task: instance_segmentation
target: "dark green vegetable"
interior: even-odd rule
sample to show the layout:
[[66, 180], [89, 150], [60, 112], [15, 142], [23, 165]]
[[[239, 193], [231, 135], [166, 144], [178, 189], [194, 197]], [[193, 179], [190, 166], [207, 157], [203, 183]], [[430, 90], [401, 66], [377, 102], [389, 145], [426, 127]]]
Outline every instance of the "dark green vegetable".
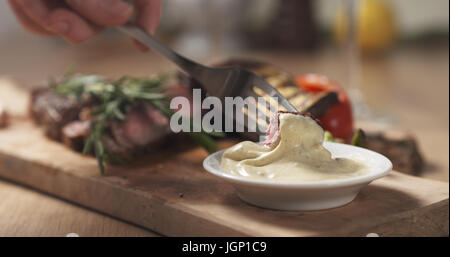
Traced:
[[351, 141], [351, 145], [362, 147], [365, 147], [365, 136], [364, 132], [360, 129], [358, 129], [354, 134]]
[[[139, 78], [123, 77], [116, 81], [111, 82], [99, 76], [93, 75], [65, 75], [59, 83], [54, 83], [54, 87], [55, 92], [79, 99], [87, 97], [91, 97], [97, 100], [101, 104], [91, 113], [95, 118], [91, 126], [91, 131], [89, 136], [83, 149], [83, 153], [87, 154], [93, 151], [97, 159], [100, 172], [104, 174], [104, 163], [112, 160], [118, 162], [124, 162], [107, 151], [103, 145], [102, 138], [107, 122], [114, 120], [124, 120], [126, 112], [136, 103], [141, 103], [150, 105], [158, 110], [169, 119], [174, 113], [169, 107], [169, 96], [161, 92], [165, 89], [162, 77], [144, 78]], [[213, 152], [217, 150], [217, 145], [215, 141], [211, 136], [225, 136], [220, 132], [213, 132], [209, 133], [202, 131], [203, 132], [189, 133], [193, 140], [209, 152]]]

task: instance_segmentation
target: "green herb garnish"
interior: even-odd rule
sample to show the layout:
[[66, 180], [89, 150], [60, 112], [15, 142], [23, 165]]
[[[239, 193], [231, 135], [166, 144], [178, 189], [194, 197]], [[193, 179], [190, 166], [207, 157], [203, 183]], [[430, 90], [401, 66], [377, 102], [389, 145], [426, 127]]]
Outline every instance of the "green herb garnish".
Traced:
[[[163, 93], [165, 88], [162, 77], [140, 78], [123, 77], [116, 81], [111, 82], [99, 76], [93, 75], [71, 75], [69, 74], [64, 76], [60, 82], [53, 85], [53, 89], [58, 93], [73, 97], [79, 100], [90, 97], [99, 102], [99, 106], [94, 109], [92, 113], [94, 119], [91, 128], [90, 134], [83, 149], [83, 154], [87, 154], [93, 152], [97, 159], [100, 172], [104, 174], [104, 163], [112, 160], [120, 163], [124, 162], [107, 151], [102, 142], [102, 137], [108, 122], [115, 120], [124, 120], [126, 113], [134, 104], [139, 103], [151, 105], [159, 111], [170, 120], [171, 116], [175, 113], [169, 107], [169, 96]], [[220, 132], [213, 132], [209, 133], [202, 131], [203, 132], [189, 133], [193, 140], [209, 152], [213, 152], [217, 150], [217, 145], [215, 141], [211, 136], [225, 136]]]

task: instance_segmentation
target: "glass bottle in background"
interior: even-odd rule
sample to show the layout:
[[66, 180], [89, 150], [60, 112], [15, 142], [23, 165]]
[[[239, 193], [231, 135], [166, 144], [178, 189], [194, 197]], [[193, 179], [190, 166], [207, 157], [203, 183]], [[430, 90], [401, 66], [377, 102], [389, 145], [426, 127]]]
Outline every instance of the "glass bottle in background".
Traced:
[[[343, 84], [350, 98], [352, 105], [355, 118], [359, 121], [365, 123], [375, 123], [377, 126], [386, 128], [392, 126], [395, 120], [391, 113], [381, 113], [376, 111], [368, 105], [364, 97], [361, 87], [363, 80], [363, 70], [362, 53], [368, 53], [375, 55], [388, 47], [390, 42], [386, 40], [377, 42], [372, 40], [369, 29], [360, 27], [368, 25], [366, 21], [361, 19], [367, 19], [368, 6], [366, 0], [341, 0], [339, 3], [337, 16], [334, 29], [335, 37], [340, 44], [340, 48], [342, 59], [345, 65], [342, 65], [346, 80]], [[372, 28], [379, 24], [370, 24]], [[361, 13], [363, 11], [366, 13]]]
[[317, 48], [318, 44], [318, 29], [315, 18], [314, 5], [312, 0], [248, 0], [243, 2], [248, 2], [246, 17], [246, 22], [242, 29], [245, 35], [247, 45], [250, 49], [259, 48], [264, 48], [272, 51], [277, 50], [302, 51], [307, 52]]

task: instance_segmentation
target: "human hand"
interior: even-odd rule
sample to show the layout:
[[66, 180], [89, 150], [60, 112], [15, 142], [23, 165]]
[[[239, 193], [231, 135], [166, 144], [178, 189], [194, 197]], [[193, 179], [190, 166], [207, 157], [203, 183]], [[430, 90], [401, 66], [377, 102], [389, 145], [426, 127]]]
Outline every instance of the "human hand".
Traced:
[[[70, 42], [75, 43], [81, 43], [93, 37], [103, 30], [105, 27], [122, 25], [130, 20], [135, 10], [136, 12], [136, 24], [152, 34], [156, 32], [161, 16], [162, 0], [134, 0], [133, 5], [120, 0], [8, 0], [18, 20], [26, 30], [36, 34], [47, 35], [58, 35]], [[142, 51], [148, 49], [141, 44], [137, 44]]]

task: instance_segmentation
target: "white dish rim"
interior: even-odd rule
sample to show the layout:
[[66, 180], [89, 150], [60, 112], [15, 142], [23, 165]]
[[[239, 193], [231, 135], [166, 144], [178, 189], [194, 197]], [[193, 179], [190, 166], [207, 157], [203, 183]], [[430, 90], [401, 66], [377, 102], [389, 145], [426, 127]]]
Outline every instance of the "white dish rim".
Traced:
[[211, 160], [219, 157], [219, 161], [225, 149], [221, 150], [209, 155], [203, 162], [203, 167], [210, 173], [231, 182], [245, 184], [251, 184], [257, 186], [275, 187], [298, 188], [328, 188], [343, 187], [367, 183], [387, 175], [392, 169], [392, 162], [385, 156], [373, 151], [361, 147], [345, 144], [330, 142], [324, 142], [324, 144], [335, 144], [340, 145], [337, 147], [347, 147], [356, 148], [358, 151], [366, 154], [375, 155], [382, 159], [384, 164], [387, 165], [384, 169], [379, 168], [376, 172], [371, 172], [368, 174], [360, 176], [341, 179], [318, 181], [306, 181], [302, 182], [278, 181], [264, 180], [240, 176], [231, 174], [210, 165]]

